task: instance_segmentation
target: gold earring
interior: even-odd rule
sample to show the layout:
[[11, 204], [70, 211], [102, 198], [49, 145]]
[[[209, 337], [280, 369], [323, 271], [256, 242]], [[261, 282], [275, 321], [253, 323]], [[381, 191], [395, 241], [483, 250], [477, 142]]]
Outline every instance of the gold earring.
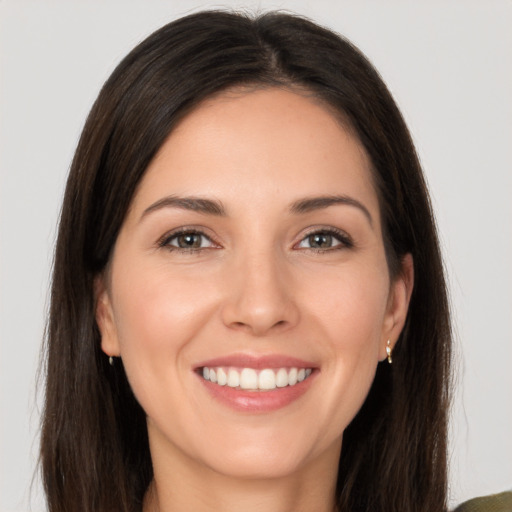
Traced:
[[114, 364], [114, 360], [112, 356], [109, 356], [109, 363], [112, 367]]
[[389, 339], [388, 338], [387, 343], [386, 350], [388, 363], [391, 364], [392, 364], [392, 352], [391, 343]]

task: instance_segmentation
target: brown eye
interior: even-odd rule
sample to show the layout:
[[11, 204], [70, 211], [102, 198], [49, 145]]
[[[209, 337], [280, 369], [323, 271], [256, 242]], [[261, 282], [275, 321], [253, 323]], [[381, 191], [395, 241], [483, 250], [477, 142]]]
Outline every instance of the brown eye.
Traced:
[[309, 245], [309, 247], [319, 249], [329, 248], [333, 246], [333, 239], [332, 235], [324, 233], [316, 233], [307, 237]]
[[210, 238], [203, 233], [191, 231], [186, 232], [176, 233], [165, 238], [160, 244], [162, 247], [166, 247], [170, 249], [193, 250], [215, 247]]
[[194, 233], [188, 233], [180, 235], [175, 238], [177, 246], [181, 248], [197, 248], [201, 247], [202, 243], [202, 235]]
[[353, 247], [353, 243], [350, 237], [343, 232], [340, 232], [332, 230], [320, 230], [309, 234], [299, 242], [298, 248], [303, 249], [309, 249], [319, 251], [327, 251], [337, 249], [349, 248]]

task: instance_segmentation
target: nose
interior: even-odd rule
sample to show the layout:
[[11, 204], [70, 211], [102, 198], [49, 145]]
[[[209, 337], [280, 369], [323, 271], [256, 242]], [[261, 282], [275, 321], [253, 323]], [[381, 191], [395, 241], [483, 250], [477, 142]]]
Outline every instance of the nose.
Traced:
[[293, 277], [282, 261], [270, 252], [265, 254], [246, 255], [240, 258], [240, 263], [231, 269], [230, 275], [227, 279], [226, 297], [222, 311], [222, 318], [225, 325], [231, 329], [243, 331], [252, 335], [261, 337], [271, 333], [282, 332], [296, 325], [299, 320], [299, 310], [294, 299], [294, 290]]

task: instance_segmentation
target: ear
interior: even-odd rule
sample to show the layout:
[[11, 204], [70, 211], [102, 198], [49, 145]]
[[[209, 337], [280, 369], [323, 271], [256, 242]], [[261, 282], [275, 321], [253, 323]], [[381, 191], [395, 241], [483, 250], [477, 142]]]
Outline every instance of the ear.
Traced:
[[406, 319], [414, 284], [414, 266], [413, 259], [411, 254], [407, 254], [402, 258], [400, 271], [391, 284], [386, 314], [383, 325], [381, 344], [378, 358], [382, 361], [387, 357], [386, 348], [388, 339], [392, 350], [393, 349], [404, 326]]
[[95, 277], [94, 284], [94, 289], [96, 302], [95, 311], [95, 316], [101, 337], [101, 347], [104, 353], [109, 356], [120, 356], [120, 349], [111, 300], [105, 281], [106, 277], [102, 275]]

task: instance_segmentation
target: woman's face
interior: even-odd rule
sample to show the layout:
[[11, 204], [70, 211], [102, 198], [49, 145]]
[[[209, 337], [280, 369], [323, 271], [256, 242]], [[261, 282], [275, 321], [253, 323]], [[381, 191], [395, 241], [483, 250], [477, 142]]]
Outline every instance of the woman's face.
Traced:
[[98, 302], [97, 313], [104, 353], [121, 357], [132, 389], [146, 413], [153, 460], [212, 469], [219, 473], [249, 477], [283, 476], [320, 463], [337, 464], [343, 431], [359, 410], [371, 386], [378, 362], [385, 358], [386, 340], [396, 341], [404, 322], [412, 280], [410, 260], [406, 260], [404, 276], [390, 281], [383, 243], [379, 206], [368, 159], [360, 143], [317, 101], [287, 90], [274, 89], [228, 92], [204, 102], [174, 129], [143, 176], [117, 240], [108, 273], [97, 281]]

